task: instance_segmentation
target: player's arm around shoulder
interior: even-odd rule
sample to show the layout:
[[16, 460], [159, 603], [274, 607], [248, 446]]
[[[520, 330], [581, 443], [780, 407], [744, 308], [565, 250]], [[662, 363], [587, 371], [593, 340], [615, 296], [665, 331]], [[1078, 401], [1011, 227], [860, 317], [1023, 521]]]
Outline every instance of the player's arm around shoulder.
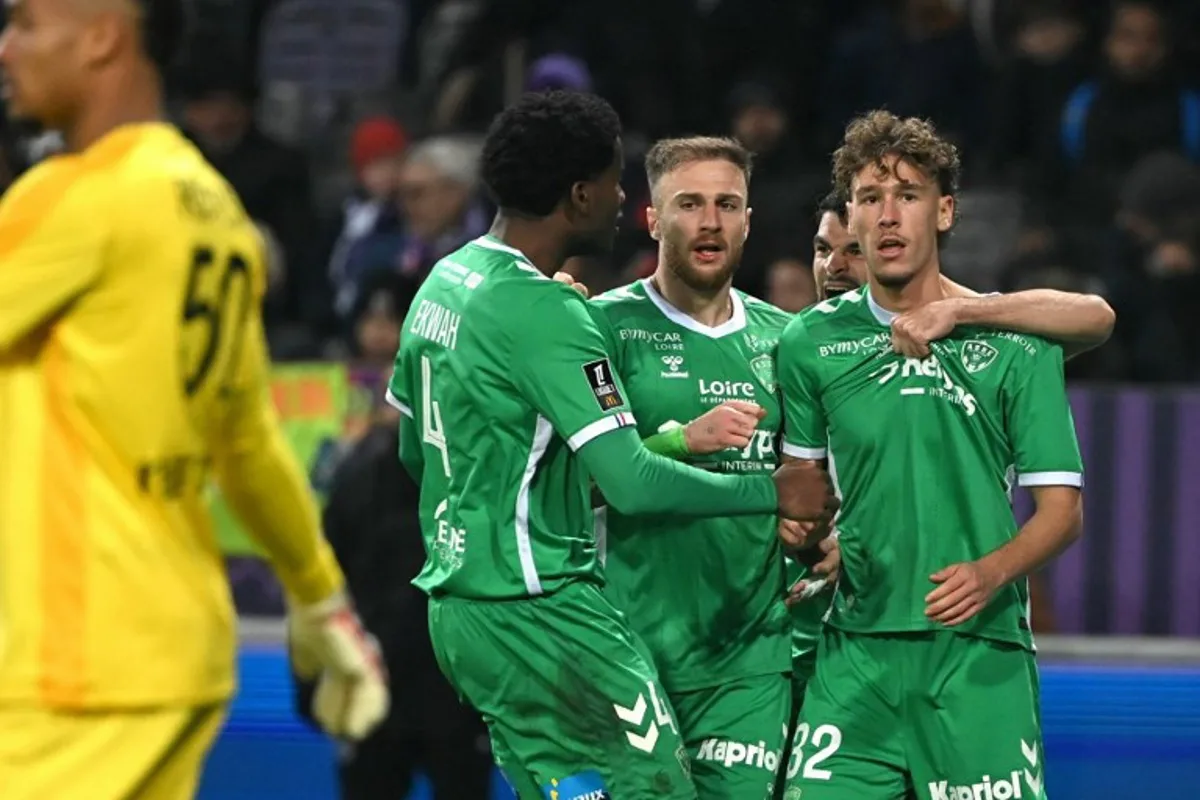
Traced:
[[1067, 359], [1102, 345], [1110, 337], [1115, 325], [1115, 312], [1100, 295], [1036, 289], [1012, 293], [982, 295], [943, 277], [942, 284], [946, 298], [902, 315], [892, 323], [895, 350], [913, 357], [928, 356], [928, 342], [948, 336], [955, 326], [970, 325], [1010, 330], [1044, 337], [1061, 343]]

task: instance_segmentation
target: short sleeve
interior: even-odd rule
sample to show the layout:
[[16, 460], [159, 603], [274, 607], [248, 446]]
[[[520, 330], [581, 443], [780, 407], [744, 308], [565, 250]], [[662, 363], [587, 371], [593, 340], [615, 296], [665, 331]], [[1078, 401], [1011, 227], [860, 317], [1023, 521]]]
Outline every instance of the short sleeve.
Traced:
[[42, 323], [91, 286], [99, 278], [105, 249], [104, 208], [97, 181], [80, 175], [77, 170], [46, 164], [46, 173], [32, 174], [12, 188], [0, 206], [0, 347], [8, 346]]
[[778, 346], [777, 367], [779, 387], [783, 400], [785, 423], [784, 441], [782, 447], [783, 454], [795, 458], [819, 461], [827, 456], [827, 425], [823, 410], [820, 405], [818, 376], [813, 358], [814, 349], [807, 326], [802, 318], [798, 317], [790, 322], [783, 332]]
[[605, 349], [613, 363], [614, 368], [619, 375], [623, 369], [622, 358], [623, 354], [619, 339], [608, 314], [606, 305], [595, 301], [587, 302], [587, 307], [591, 317], [602, 337]]
[[401, 366], [400, 360], [398, 357], [394, 370], [389, 380], [385, 396], [386, 402], [405, 416], [412, 419], [414, 416], [411, 404], [411, 393], [407, 384], [406, 375]]
[[529, 323], [520, 327], [513, 341], [513, 379], [518, 389], [566, 441], [572, 450], [578, 450], [596, 437], [623, 427], [633, 426], [635, 421], [626, 400], [626, 394], [605, 345], [605, 340], [582, 297], [569, 288], [542, 284], [537, 287], [538, 297], [526, 312]]
[[1083, 486], [1083, 468], [1073, 420], [1064, 382], [1062, 350], [1056, 345], [1043, 344], [1034, 355], [1016, 363], [1008, 372], [1004, 394], [1006, 429], [1012, 449], [1018, 484], [1022, 486]]

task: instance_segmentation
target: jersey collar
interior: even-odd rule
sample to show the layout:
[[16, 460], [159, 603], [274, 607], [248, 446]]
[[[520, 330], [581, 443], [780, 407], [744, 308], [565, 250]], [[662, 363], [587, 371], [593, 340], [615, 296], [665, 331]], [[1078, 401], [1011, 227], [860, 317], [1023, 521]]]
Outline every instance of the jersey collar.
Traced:
[[504, 244], [489, 235], [485, 235], [472, 240], [472, 243], [483, 248], [506, 253], [517, 259], [516, 266], [524, 271], [533, 273], [538, 277], [549, 280], [543, 273], [535, 267], [522, 251]]
[[743, 330], [746, 325], [744, 304], [737, 290], [730, 290], [732, 313], [730, 319], [718, 326], [710, 327], [699, 322], [673, 306], [657, 292], [650, 279], [646, 278], [641, 281], [648, 297], [655, 306], [672, 322], [691, 331], [713, 339], [717, 339]]
[[864, 287], [864, 292], [867, 296], [868, 306], [872, 314], [880, 324], [889, 327], [893, 320], [897, 318], [899, 314], [884, 308], [876, 302], [868, 287]]

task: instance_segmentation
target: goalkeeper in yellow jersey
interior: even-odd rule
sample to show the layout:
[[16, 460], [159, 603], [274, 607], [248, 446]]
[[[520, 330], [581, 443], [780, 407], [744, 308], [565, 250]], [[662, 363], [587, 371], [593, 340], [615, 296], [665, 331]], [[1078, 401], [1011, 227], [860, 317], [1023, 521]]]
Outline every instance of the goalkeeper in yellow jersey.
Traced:
[[183, 36], [183, 0], [8, 0], [8, 20], [0, 40], [5, 95], [11, 112], [62, 132], [68, 151], [28, 171], [0, 201], [0, 796], [5, 800], [158, 800], [190, 797], [234, 686], [235, 616], [204, 498], [212, 476], [268, 556], [290, 597], [290, 640], [299, 673], [320, 678], [315, 711], [327, 731], [360, 739], [387, 713], [387, 695], [380, 665], [343, 594], [343, 577], [319, 531], [318, 515], [303, 473], [285, 445], [270, 404], [260, 306], [265, 283], [261, 240], [230, 187], [163, 116], [160, 70]]

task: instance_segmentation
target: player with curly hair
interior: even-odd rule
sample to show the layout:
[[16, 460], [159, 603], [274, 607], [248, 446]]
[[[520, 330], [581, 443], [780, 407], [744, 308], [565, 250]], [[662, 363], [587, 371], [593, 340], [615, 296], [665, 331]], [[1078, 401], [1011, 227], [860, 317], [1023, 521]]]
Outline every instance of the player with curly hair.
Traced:
[[[938, 244], [955, 222], [958, 152], [927, 123], [877, 110], [852, 122], [834, 159], [835, 190], [848, 199], [849, 229], [862, 247], [868, 267], [867, 285], [816, 305], [790, 323], [780, 343], [779, 374], [785, 401], [785, 455], [793, 459], [834, 462], [844, 504], [839, 521], [842, 574], [798, 723], [787, 796], [816, 800], [975, 797], [1044, 797], [1041, 734], [1026, 577], [1068, 546], [1080, 533], [1082, 466], [1063, 381], [1061, 348], [1038, 336], [960, 324], [919, 357], [892, 351], [891, 328], [896, 319], [943, 300]], [[1013, 482], [1032, 488], [1037, 512], [1018, 531], [1009, 502]]]
[[496, 759], [523, 800], [545, 797], [696, 798], [674, 714], [643, 646], [605, 594], [592, 521], [591, 480], [613, 508], [628, 514], [670, 514], [683, 517], [765, 515], [826, 521], [835, 506], [825, 473], [817, 466], [748, 475], [716, 475], [654, 454], [643, 446], [621, 382], [581, 293], [551, 278], [571, 256], [607, 253], [612, 245], [623, 195], [619, 183], [622, 161], [619, 121], [609, 105], [596, 96], [564, 92], [527, 95], [492, 122], [482, 153], [482, 180], [500, 210], [490, 232], [440, 261], [418, 292], [407, 317], [388, 397], [401, 414], [401, 460], [421, 486], [420, 513], [428, 559], [415, 584], [430, 594], [430, 630], [439, 665], [457, 691], [481, 713], [490, 728]]

